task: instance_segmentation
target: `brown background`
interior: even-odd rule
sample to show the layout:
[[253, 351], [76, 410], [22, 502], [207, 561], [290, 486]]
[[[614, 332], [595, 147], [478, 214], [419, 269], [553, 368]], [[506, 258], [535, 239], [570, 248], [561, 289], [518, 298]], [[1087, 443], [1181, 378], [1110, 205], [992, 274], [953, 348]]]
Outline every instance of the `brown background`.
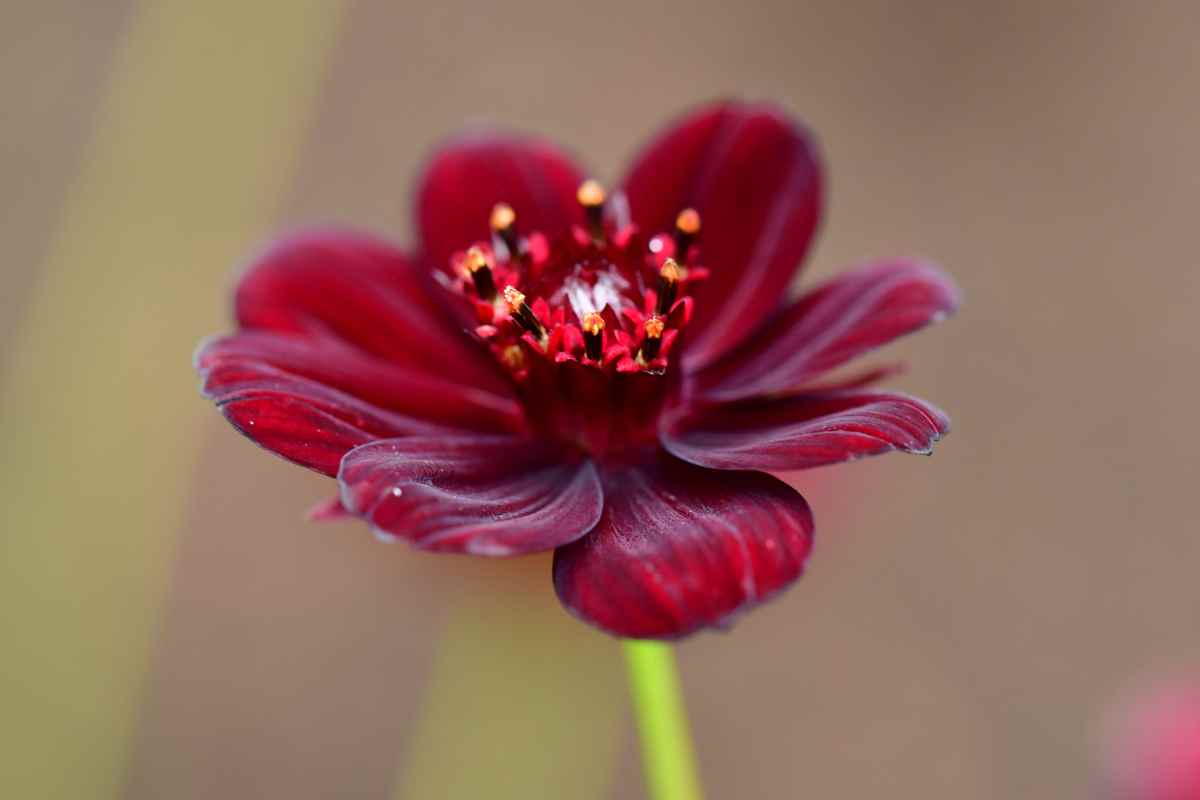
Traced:
[[[1200, 300], [1195, 221], [1200, 185], [1200, 17], [1192, 3], [821, 3], [617, 2], [418, 5], [357, 0], [345, 6], [280, 213], [262, 228], [335, 219], [409, 238], [409, 190], [423, 154], [445, 133], [479, 120], [543, 132], [564, 142], [610, 179], [642, 136], [692, 103], [728, 94], [777, 99], [805, 117], [821, 136], [831, 177], [829, 213], [806, 280], [880, 254], [925, 254], [947, 266], [967, 297], [960, 316], [881, 355], [908, 357], [914, 369], [897, 383], [946, 407], [956, 427], [932, 459], [896, 456], [794, 478], [817, 508], [819, 545], [806, 578], [781, 601], [744, 619], [731, 634], [695, 636], [679, 652], [709, 797], [1088, 797], [1096, 722], [1118, 692], [1155, 674], [1200, 662], [1200, 544], [1194, 515]], [[329, 493], [329, 484], [250, 448], [195, 397], [180, 406], [200, 420], [201, 441], [124, 783], [128, 797], [386, 797], [426, 753], [448, 772], [506, 768], [504, 757], [454, 745], [454, 733], [501, 748], [523, 723], [486, 718], [492, 693], [536, 694], [540, 675], [585, 658], [578, 684], [554, 690], [555, 731], [568, 721], [584, 783], [603, 782], [599, 797], [636, 797], [641, 785], [615, 644], [562, 618], [551, 597], [546, 558], [484, 563], [436, 558], [378, 544], [356, 525], [304, 525], [300, 510]], [[106, 74], [137, 7], [121, 3], [6, 7], [0, 171], [6, 187], [0, 219], [0, 336], [13, 335], [87, 142]], [[451, 722], [431, 722], [427, 696], [450, 635], [481, 634], [448, 694]], [[160, 367], [163, 398], [195, 392], [183, 352]], [[205, 306], [207, 322], [193, 338], [224, 325], [222, 296], [129, 299]], [[528, 784], [526, 796], [596, 796], [556, 772], [556, 788]], [[606, 707], [616, 708], [615, 744], [605, 745]], [[120, 537], [119, 519], [94, 523]]]

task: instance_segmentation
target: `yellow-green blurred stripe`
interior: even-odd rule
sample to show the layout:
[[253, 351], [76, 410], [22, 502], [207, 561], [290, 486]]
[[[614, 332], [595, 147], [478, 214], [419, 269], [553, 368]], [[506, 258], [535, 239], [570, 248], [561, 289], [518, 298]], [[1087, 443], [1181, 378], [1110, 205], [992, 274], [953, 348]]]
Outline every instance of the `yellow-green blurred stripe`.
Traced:
[[91, 144], [19, 332], [0, 389], [0, 542], [0, 797], [97, 798], [117, 796], [151, 638], [187, 487], [202, 412], [187, 361], [199, 333], [217, 325], [220, 294], [232, 266], [269, 227], [307, 122], [325, 57], [333, 41], [341, 4], [322, 0], [264, 4], [219, 0], [144, 3], [123, 42]]
[[521, 800], [558, 797], [579, 800], [609, 798], [626, 720], [622, 667], [616, 642], [585, 627], [556, 605], [548, 579], [515, 590], [493, 601], [479, 594], [466, 594], [445, 628], [424, 707], [394, 792], [397, 800], [474, 800]]

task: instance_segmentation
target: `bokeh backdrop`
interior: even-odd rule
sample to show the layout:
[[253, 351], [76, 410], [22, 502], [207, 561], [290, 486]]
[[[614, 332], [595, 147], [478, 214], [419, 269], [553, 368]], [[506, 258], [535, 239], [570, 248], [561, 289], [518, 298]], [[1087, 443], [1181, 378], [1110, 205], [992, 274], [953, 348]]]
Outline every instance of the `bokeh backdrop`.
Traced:
[[640, 797], [639, 767], [617, 643], [569, 619], [552, 598], [546, 557], [497, 562], [431, 556], [377, 542], [357, 524], [309, 525], [303, 509], [330, 494], [330, 484], [249, 446], [199, 396], [188, 358], [199, 338], [228, 327], [228, 288], [241, 258], [282, 229], [307, 222], [342, 222], [410, 238], [410, 184], [433, 143], [468, 122], [543, 132], [566, 143], [607, 179], [652, 128], [698, 101], [730, 94], [779, 100], [807, 119], [821, 136], [830, 175], [830, 210], [803, 282], [881, 254], [926, 255], [944, 264], [966, 291], [961, 315], [880, 355], [910, 359], [914, 369], [897, 382], [949, 409], [956, 428], [931, 459], [897, 456], [789, 477], [816, 507], [819, 543], [807, 576], [783, 599], [741, 621], [731, 633], [695, 636], [678, 650], [709, 797], [989, 798], [1093, 796], [1097, 724], [1116, 695], [1147, 676], [1200, 663], [1195, 406], [1200, 384], [1200, 273], [1195, 262], [1200, 171], [1200, 17], [1193, 2], [717, 2], [384, 2], [380, 0], [17, 2], [0, 3], [0, 547], [0, 796], [41, 798]]

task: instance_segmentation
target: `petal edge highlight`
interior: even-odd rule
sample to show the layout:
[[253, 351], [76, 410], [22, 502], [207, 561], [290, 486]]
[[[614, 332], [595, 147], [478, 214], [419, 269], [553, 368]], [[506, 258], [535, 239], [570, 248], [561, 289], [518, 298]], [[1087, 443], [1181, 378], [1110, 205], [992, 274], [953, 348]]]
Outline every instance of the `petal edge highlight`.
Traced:
[[594, 464], [587, 460], [571, 464], [560, 461], [557, 453], [517, 436], [418, 436], [372, 442], [347, 453], [338, 474], [342, 503], [350, 512], [366, 519], [381, 536], [406, 539], [421, 549], [492, 556], [506, 556], [543, 551], [565, 544], [587, 533], [599, 518], [603, 505], [603, 493]]
[[812, 289], [760, 326], [747, 342], [698, 374], [699, 387], [707, 399], [732, 400], [771, 393], [791, 391], [854, 358], [952, 314], [960, 304], [959, 290], [943, 271], [923, 262], [901, 260], [877, 263], [844, 274]]
[[666, 425], [659, 435], [665, 449], [688, 462], [714, 469], [784, 471], [807, 469], [895, 451], [929, 455], [935, 442], [950, 431], [950, 420], [940, 409], [917, 398], [897, 393], [846, 391], [794, 395], [790, 397], [762, 398], [696, 409]]
[[261, 447], [296, 463], [331, 476], [336, 475], [342, 457], [353, 448], [375, 439], [437, 430], [436, 426], [379, 408], [334, 388], [262, 363], [248, 362], [225, 362], [201, 367], [207, 345], [202, 344], [196, 358], [202, 378], [201, 393], [214, 402], [234, 427]]

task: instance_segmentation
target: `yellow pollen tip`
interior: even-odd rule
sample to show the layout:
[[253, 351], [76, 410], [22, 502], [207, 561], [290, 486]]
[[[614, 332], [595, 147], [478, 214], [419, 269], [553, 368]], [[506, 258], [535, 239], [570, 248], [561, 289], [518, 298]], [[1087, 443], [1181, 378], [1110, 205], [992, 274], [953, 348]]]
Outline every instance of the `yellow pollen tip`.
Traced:
[[506, 302], [511, 312], [517, 312], [524, 304], [525, 300], [525, 296], [513, 286], [510, 285], [505, 288], [503, 293]]
[[590, 335], [599, 335], [606, 327], [604, 319], [599, 313], [593, 312], [589, 312], [584, 317], [582, 322], [584, 332]]
[[660, 270], [660, 276], [669, 283], [677, 282], [680, 277], [680, 272], [678, 264], [673, 258], [666, 258]]
[[472, 247], [467, 252], [464, 261], [464, 265], [468, 271], [472, 274], [487, 266], [487, 258], [481, 249], [477, 247]]
[[490, 226], [493, 231], [498, 233], [507, 230], [513, 226], [516, 220], [516, 215], [514, 209], [506, 203], [501, 202], [496, 204], [491, 211], [490, 220]]
[[677, 229], [682, 233], [693, 236], [697, 234], [701, 227], [701, 219], [699, 214], [694, 208], [686, 208], [677, 215], [675, 223]]
[[501, 354], [501, 358], [504, 364], [510, 369], [517, 372], [525, 367], [525, 358], [524, 353], [519, 345], [513, 345], [504, 349]]
[[647, 337], [655, 339], [661, 338], [665, 327], [664, 321], [660, 318], [656, 316], [652, 316], [645, 321], [644, 326], [644, 330]]
[[592, 208], [602, 206], [606, 198], [606, 194], [602, 185], [597, 181], [593, 179], [588, 179], [581, 184], [577, 191], [577, 199], [580, 204], [586, 208]]

